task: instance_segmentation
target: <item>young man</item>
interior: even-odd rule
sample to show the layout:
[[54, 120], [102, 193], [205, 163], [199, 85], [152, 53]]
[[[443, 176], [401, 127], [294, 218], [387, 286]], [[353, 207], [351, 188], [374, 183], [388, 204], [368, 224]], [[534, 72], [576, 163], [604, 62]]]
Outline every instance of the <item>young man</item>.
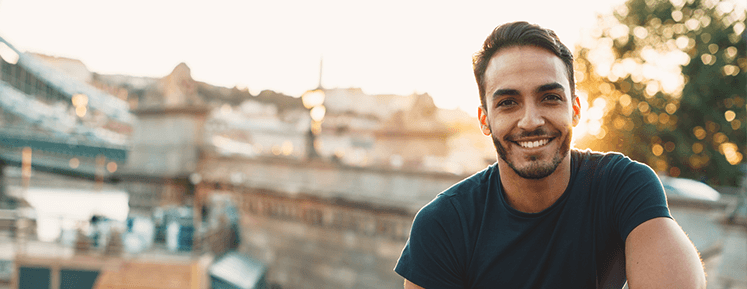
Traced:
[[405, 278], [405, 288], [621, 288], [627, 279], [630, 288], [705, 288], [705, 276], [697, 251], [669, 213], [661, 183], [651, 168], [619, 154], [575, 150], [570, 147], [572, 128], [579, 122], [580, 104], [574, 92], [573, 56], [552, 31], [522, 21], [497, 27], [472, 60], [481, 100], [478, 116], [483, 133], [492, 137], [498, 156], [496, 163], [442, 192], [416, 215], [409, 239], [394, 271]]

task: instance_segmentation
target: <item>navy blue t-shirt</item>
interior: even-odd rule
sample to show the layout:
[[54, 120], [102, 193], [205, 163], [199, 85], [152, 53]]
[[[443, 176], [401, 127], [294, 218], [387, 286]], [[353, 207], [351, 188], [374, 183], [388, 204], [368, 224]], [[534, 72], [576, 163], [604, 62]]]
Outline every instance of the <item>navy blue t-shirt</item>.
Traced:
[[657, 217], [671, 218], [661, 183], [651, 168], [617, 153], [602, 153], [571, 150], [571, 177], [566, 191], [553, 205], [538, 213], [525, 213], [512, 208], [505, 200], [496, 164], [456, 184], [443, 192], [419, 211], [414, 220], [410, 236], [395, 268], [396, 272], [406, 279], [427, 289], [446, 288], [621, 288], [625, 281], [624, 242], [630, 232], [641, 223]]

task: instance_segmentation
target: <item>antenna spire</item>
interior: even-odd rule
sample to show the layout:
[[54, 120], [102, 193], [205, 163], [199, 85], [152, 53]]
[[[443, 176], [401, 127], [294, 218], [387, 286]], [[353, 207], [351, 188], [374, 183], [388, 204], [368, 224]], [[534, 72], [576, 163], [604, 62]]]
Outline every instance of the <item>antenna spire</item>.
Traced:
[[322, 89], [322, 76], [323, 60], [323, 56], [320, 56], [319, 76], [319, 80], [317, 89]]

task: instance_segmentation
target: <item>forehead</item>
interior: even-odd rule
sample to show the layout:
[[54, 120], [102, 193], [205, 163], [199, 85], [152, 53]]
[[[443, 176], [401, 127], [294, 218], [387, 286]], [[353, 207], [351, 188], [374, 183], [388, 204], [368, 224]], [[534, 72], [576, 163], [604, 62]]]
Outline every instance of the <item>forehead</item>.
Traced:
[[533, 89], [542, 85], [554, 82], [560, 83], [564, 87], [566, 91], [570, 91], [568, 78], [565, 65], [561, 59], [551, 52], [545, 49], [533, 46], [515, 46], [502, 49], [495, 53], [491, 59], [485, 72], [485, 87], [488, 100], [497, 89], [513, 89], [521, 91], [528, 89]]

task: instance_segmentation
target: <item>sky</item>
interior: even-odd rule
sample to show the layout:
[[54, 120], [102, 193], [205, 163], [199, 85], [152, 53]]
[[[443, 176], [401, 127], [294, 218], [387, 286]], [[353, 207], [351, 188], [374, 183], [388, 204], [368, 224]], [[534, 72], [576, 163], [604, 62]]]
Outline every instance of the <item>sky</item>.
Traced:
[[326, 88], [360, 88], [367, 94], [394, 94], [429, 93], [438, 107], [450, 109], [459, 108], [475, 116], [479, 101], [470, 58], [480, 47], [486, 36], [499, 24], [523, 20], [555, 30], [563, 42], [572, 49], [582, 36], [595, 25], [598, 14], [609, 14], [625, 0], [579, 0], [573, 2], [552, 0], [430, 1], [385, 0], [367, 1], [335, 0], [303, 1], [247, 1], [131, 0], [127, 1], [75, 0], [0, 0], [0, 35], [20, 50], [82, 60], [90, 71], [105, 74], [121, 74], [137, 76], [162, 77], [170, 73], [181, 61], [190, 66], [193, 79], [220, 86], [247, 88], [254, 94], [267, 89], [297, 97], [306, 91], [317, 87], [322, 62], [322, 86]]

